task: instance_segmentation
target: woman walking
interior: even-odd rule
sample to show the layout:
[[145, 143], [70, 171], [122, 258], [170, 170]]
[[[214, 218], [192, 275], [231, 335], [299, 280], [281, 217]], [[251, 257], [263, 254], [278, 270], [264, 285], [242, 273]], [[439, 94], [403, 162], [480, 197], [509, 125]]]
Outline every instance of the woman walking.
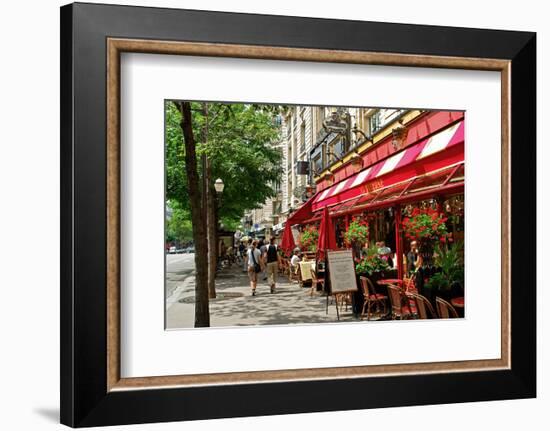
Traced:
[[258, 273], [262, 271], [261, 264], [261, 253], [257, 246], [258, 243], [255, 239], [252, 243], [247, 253], [248, 257], [247, 261], [248, 265], [248, 272], [252, 294], [252, 296], [255, 296], [257, 284], [257, 279]]
[[243, 242], [243, 272], [247, 272], [248, 268], [248, 252], [252, 245], [252, 239], [248, 239], [245, 245]]

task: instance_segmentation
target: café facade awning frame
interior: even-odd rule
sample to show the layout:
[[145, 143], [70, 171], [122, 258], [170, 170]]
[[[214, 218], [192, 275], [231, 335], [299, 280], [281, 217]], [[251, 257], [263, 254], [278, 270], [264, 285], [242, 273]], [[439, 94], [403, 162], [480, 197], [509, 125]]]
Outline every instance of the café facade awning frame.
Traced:
[[[344, 201], [327, 206], [331, 217], [337, 217], [360, 212], [385, 208], [400, 204], [404, 204], [430, 198], [437, 195], [448, 195], [464, 193], [464, 160], [448, 166], [410, 178], [400, 182], [369, 192], [364, 193]], [[322, 208], [311, 214], [310, 218], [303, 220], [300, 224], [308, 224], [320, 220]]]
[[376, 193], [389, 187], [409, 181], [428, 173], [464, 162], [464, 121], [460, 121], [447, 128], [399, 152], [395, 153], [389, 157], [363, 170], [316, 194], [312, 202], [312, 211], [316, 212], [326, 206], [333, 209], [337, 204], [341, 204], [370, 193]]
[[[347, 223], [351, 214], [393, 207], [399, 208], [400, 205], [415, 202], [440, 196], [446, 196], [464, 193], [464, 121], [462, 120], [404, 149], [317, 193], [292, 216], [288, 219], [285, 228], [290, 230], [290, 225], [298, 224], [303, 225], [320, 222], [322, 213], [328, 209], [329, 218], [344, 217]], [[401, 220], [401, 210], [395, 211], [396, 222], [396, 236], [398, 239]], [[396, 252], [399, 256], [404, 250], [400, 239], [396, 245]], [[403, 278], [403, 267], [398, 259], [398, 276]], [[283, 241], [287, 247], [291, 245], [289, 241]]]

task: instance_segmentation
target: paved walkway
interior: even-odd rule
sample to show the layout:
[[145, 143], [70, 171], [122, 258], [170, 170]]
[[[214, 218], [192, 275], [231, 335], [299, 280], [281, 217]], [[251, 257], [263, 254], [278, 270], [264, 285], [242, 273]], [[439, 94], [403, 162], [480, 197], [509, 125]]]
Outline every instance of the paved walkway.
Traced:
[[[233, 266], [229, 268], [225, 268], [219, 272], [216, 284], [217, 298], [210, 301], [211, 327], [233, 326], [299, 324], [327, 322], [337, 322], [336, 309], [334, 303], [330, 304], [328, 315], [326, 313], [326, 298], [315, 292], [314, 296], [309, 296], [310, 288], [302, 288], [295, 282], [290, 282], [286, 277], [278, 276], [276, 293], [271, 294], [267, 281], [262, 281], [260, 275], [256, 295], [252, 297], [247, 274], [242, 271], [242, 267]], [[177, 286], [172, 295], [167, 298], [167, 310], [166, 315], [167, 329], [189, 328], [194, 326], [194, 276], [189, 276]], [[343, 309], [340, 315], [340, 321], [357, 321], [349, 306], [347, 311]]]

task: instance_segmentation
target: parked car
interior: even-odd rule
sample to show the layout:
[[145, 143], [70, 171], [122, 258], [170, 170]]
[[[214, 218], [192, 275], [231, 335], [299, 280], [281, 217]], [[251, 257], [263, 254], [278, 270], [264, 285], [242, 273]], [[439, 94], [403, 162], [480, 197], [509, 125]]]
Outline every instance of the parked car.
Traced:
[[191, 246], [186, 249], [186, 253], [195, 253], [195, 247], [193, 246]]
[[175, 254], [176, 252], [176, 248], [175, 246], [171, 246], [169, 249], [169, 254]]

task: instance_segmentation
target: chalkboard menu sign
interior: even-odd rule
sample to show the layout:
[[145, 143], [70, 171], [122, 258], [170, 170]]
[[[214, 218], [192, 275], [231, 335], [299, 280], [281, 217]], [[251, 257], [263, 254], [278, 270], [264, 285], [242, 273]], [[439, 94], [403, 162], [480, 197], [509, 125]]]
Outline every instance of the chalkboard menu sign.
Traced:
[[357, 291], [356, 277], [352, 252], [351, 250], [340, 250], [336, 251], [327, 251], [327, 257], [328, 265], [331, 289], [332, 294]]

